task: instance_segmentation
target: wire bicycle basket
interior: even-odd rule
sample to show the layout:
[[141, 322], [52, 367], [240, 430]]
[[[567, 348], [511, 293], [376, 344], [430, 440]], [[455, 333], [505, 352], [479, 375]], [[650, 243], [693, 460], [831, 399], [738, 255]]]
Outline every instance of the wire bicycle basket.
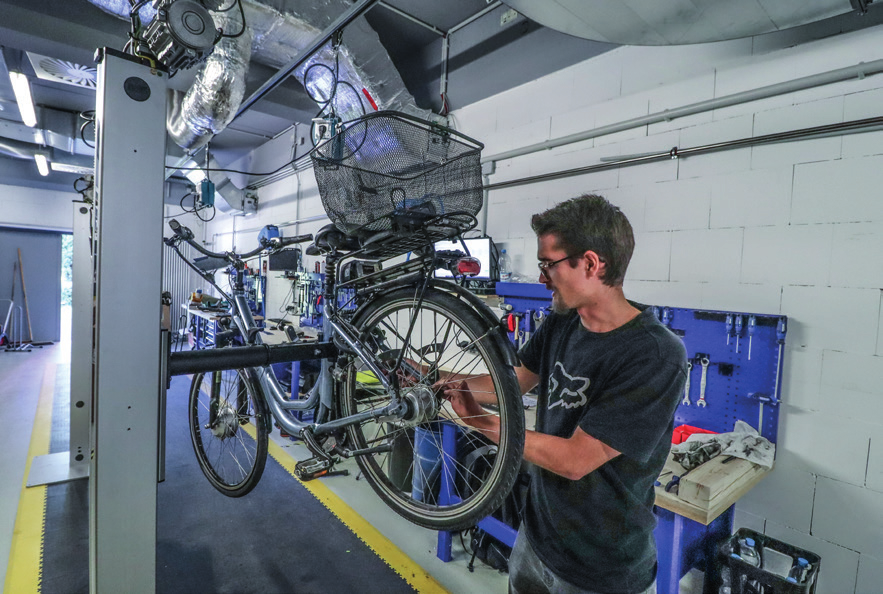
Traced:
[[482, 144], [451, 129], [399, 112], [381, 111], [368, 114], [344, 124], [338, 133], [313, 150], [311, 156], [323, 206], [332, 221], [342, 232], [359, 237], [362, 241], [377, 245], [375, 255], [390, 256], [406, 252], [428, 242], [449, 238], [475, 227], [483, 198], [480, 157]]

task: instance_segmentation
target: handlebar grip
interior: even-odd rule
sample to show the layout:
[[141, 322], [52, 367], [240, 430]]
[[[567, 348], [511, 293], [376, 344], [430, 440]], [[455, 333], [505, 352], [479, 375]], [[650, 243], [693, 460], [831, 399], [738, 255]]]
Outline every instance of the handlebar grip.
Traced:
[[306, 234], [287, 238], [274, 238], [271, 242], [276, 245], [273, 247], [283, 247], [294, 244], [307, 242], [308, 241], [312, 241], [314, 235], [310, 234]]
[[183, 239], [188, 240], [194, 238], [193, 234], [191, 230], [185, 226], [181, 225], [176, 219], [169, 220], [169, 225], [172, 230], [175, 234]]

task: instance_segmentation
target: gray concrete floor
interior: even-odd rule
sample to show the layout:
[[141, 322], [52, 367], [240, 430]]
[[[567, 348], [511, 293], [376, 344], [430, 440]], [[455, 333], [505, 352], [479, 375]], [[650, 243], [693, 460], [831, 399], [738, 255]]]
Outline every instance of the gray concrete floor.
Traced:
[[[0, 590], [4, 586], [15, 520], [27, 462], [27, 455], [46, 364], [64, 364], [70, 362], [70, 346], [68, 341], [23, 352], [8, 352], [0, 349], [0, 401], [3, 405], [2, 419], [3, 428], [0, 432], [0, 475], [3, 479], [0, 483]], [[69, 337], [69, 309], [67, 319], [62, 319], [62, 337]]]

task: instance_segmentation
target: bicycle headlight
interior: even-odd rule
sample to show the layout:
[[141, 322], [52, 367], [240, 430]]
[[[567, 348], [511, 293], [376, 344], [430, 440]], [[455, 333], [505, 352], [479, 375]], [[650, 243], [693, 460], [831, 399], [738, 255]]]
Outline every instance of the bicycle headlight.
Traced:
[[179, 70], [191, 67], [209, 55], [213, 49], [219, 35], [209, 11], [199, 2], [192, 0], [161, 0], [157, 6], [157, 14], [153, 21], [147, 26], [143, 38], [156, 60], [172, 74]]

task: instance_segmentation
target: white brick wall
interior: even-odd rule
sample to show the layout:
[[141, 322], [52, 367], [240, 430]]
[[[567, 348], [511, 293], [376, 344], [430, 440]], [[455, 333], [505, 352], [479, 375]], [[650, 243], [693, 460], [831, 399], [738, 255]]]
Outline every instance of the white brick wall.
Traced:
[[878, 511], [883, 503], [883, 493], [878, 492], [826, 478], [820, 477], [816, 489], [816, 508], [820, 513], [813, 515], [812, 534], [818, 537], [873, 556], [877, 558], [883, 557], [883, 539], [881, 539], [881, 517]]
[[[600, 192], [622, 208], [633, 224], [637, 246], [624, 286], [627, 296], [651, 304], [788, 315], [790, 320], [785, 357], [778, 459], [775, 471], [737, 504], [737, 523], [823, 555], [823, 569], [819, 593], [878, 592], [883, 575], [883, 399], [883, 325], [880, 318], [883, 275], [883, 131], [746, 148], [633, 167], [605, 173], [525, 186], [548, 201], [537, 210], [590, 190]], [[883, 57], [880, 27], [787, 49], [741, 41], [681, 48], [623, 48], [571, 68], [574, 89], [584, 89], [569, 111], [551, 114], [548, 137], [555, 138], [708, 98], [726, 95]], [[751, 136], [877, 116], [883, 96], [883, 76], [871, 76], [646, 126], [498, 164], [507, 180], [599, 162], [604, 157], [691, 147]], [[525, 194], [507, 190], [490, 194], [493, 206], [506, 221], [489, 221], [489, 229], [514, 250], [522, 243], [525, 267], [531, 267], [534, 247], [530, 232], [511, 217], [526, 216], [530, 204]], [[541, 82], [510, 93], [526, 103], [541, 103], [546, 90]], [[475, 108], [475, 113], [489, 113], [497, 99], [491, 97]], [[511, 97], [496, 103], [499, 110], [516, 114]], [[476, 120], [467, 107], [459, 121]]]
[[742, 257], [741, 281], [747, 283], [770, 284], [823, 285], [828, 280], [832, 248], [833, 227], [829, 225], [801, 225], [797, 226], [746, 228]]
[[879, 317], [879, 291], [874, 289], [845, 289], [820, 286], [784, 286], [782, 301], [782, 312], [789, 316], [789, 339], [795, 344], [817, 349], [827, 348], [840, 351], [862, 354], [873, 354], [876, 348]]
[[[875, 156], [796, 165], [794, 173], [794, 189], [791, 216], [791, 223], [860, 222], [878, 221], [883, 220], [883, 200], [878, 200], [878, 193], [883, 184], [883, 157]], [[838, 139], [824, 139], [825, 142]]]
[[862, 554], [859, 561], [859, 566], [855, 594], [876, 594], [880, 589], [880, 584], [883, 583], [883, 557], [879, 558], [875, 558], [866, 554]]
[[675, 231], [672, 235], [672, 248], [671, 281], [710, 282], [718, 281], [725, 282], [737, 280], [743, 245], [743, 228], [734, 229], [724, 229], [689, 231]]

